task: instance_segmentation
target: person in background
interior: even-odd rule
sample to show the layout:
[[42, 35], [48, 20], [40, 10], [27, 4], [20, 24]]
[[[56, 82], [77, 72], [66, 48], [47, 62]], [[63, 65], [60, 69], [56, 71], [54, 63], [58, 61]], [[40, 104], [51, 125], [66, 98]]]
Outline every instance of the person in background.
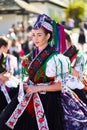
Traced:
[[28, 25], [26, 31], [27, 29], [27, 33], [31, 32], [32, 31], [32, 27], [31, 23], [33, 23], [33, 21], [28, 21]]
[[[62, 76], [64, 76], [64, 74], [69, 74], [67, 73], [69, 70], [67, 60], [68, 58], [61, 54], [52, 47], [51, 48], [50, 41], [52, 40], [53, 36], [53, 24], [51, 18], [44, 14], [40, 14], [42, 15], [39, 15], [34, 25], [33, 30], [33, 40], [35, 44], [36, 47], [32, 54], [32, 56], [35, 52], [35, 54], [32, 61], [29, 65], [28, 68], [28, 81], [22, 85], [24, 86], [25, 94], [22, 100], [17, 104], [16, 108], [13, 109], [14, 99], [6, 108], [2, 114], [1, 112], [0, 119], [0, 130], [4, 129], [5, 130], [10, 130], [10, 128], [14, 130], [29, 130], [27, 129], [34, 130], [39, 130], [43, 129], [50, 130], [71, 130], [78, 129], [76, 130], [82, 129], [86, 129], [87, 127], [87, 107], [77, 98], [76, 97], [70, 89], [66, 86], [64, 82], [62, 82]], [[26, 64], [22, 64], [25, 66], [26, 68]], [[38, 47], [38, 52], [37, 50]]]
[[[75, 54], [74, 54], [70, 60], [71, 60], [72, 74], [73, 76], [77, 77], [78, 81], [82, 83], [80, 83], [82, 85], [76, 85], [76, 86], [74, 89], [72, 86], [72, 89], [84, 103], [87, 105], [87, 101], [86, 94], [84, 89], [84, 85], [82, 84], [83, 77], [83, 73], [85, 69], [85, 64], [84, 53], [76, 48], [75, 44], [74, 46], [77, 50]], [[73, 44], [70, 36], [67, 32], [66, 34], [66, 48], [69, 49], [72, 45], [73, 47]]]
[[[16, 89], [12, 86], [11, 85], [12, 85], [11, 83], [8, 87], [6, 83], [10, 80], [11, 76], [12, 74], [13, 76], [13, 68], [11, 60], [12, 60], [11, 57], [11, 55], [7, 53], [8, 49], [8, 42], [5, 36], [1, 36], [0, 39], [0, 112], [5, 108], [7, 104], [11, 102], [11, 97], [12, 99], [15, 95], [15, 94], [18, 90]], [[11, 86], [11, 87], [10, 89], [10, 87]]]
[[75, 22], [73, 18], [68, 18], [67, 22], [66, 20], [66, 24], [65, 28], [68, 30], [72, 30], [73, 29], [75, 25], [74, 24]]
[[32, 31], [27, 34], [27, 39], [26, 40], [22, 45], [22, 49], [24, 50], [24, 54], [27, 55], [29, 53], [30, 53], [31, 50], [29, 44], [30, 46], [30, 41], [33, 45], [32, 36]]
[[19, 71], [18, 73], [19, 69], [19, 59], [20, 61], [19, 49], [18, 48], [16, 39], [12, 39], [11, 44], [9, 48], [9, 53], [15, 57], [16, 59], [15, 65], [16, 67], [14, 69], [14, 74], [15, 76], [19, 75]]
[[84, 22], [84, 27], [87, 31], [87, 17]]
[[[21, 57], [23, 57], [25, 54], [24, 54], [24, 50], [22, 49], [22, 44], [23, 44], [23, 37], [22, 37], [22, 33], [21, 32], [18, 33], [16, 41], [14, 41], [13, 45], [14, 45], [14, 48], [15, 50], [14, 51], [13, 53], [15, 54], [15, 56], [17, 56], [17, 75], [20, 76], [20, 70], [21, 70]], [[16, 47], [17, 49], [15, 49]], [[16, 42], [16, 43], [15, 43]]]
[[84, 45], [86, 42], [86, 38], [85, 34], [84, 27], [83, 23], [80, 23], [79, 26], [79, 31], [78, 42], [81, 46], [81, 47], [84, 52]]

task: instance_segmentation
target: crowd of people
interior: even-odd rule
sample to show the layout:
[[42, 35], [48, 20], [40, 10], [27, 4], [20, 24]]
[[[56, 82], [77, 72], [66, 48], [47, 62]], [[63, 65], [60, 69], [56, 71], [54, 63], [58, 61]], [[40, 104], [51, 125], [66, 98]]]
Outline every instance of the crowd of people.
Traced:
[[[65, 30], [63, 25], [57, 23], [45, 14], [40, 14], [32, 27], [28, 28], [27, 36], [27, 40], [23, 43], [22, 39], [24, 35], [25, 29], [22, 22], [20, 31], [17, 30], [13, 31], [14, 25], [7, 36], [8, 37], [0, 37], [0, 130], [29, 130], [27, 129], [34, 130], [87, 130], [87, 91], [86, 87], [87, 85], [86, 62], [84, 57], [84, 53], [81, 52], [73, 43], [69, 34]], [[11, 43], [9, 48], [9, 40], [10, 38]], [[18, 70], [15, 68], [18, 67]], [[20, 75], [19, 77], [16, 75]]]

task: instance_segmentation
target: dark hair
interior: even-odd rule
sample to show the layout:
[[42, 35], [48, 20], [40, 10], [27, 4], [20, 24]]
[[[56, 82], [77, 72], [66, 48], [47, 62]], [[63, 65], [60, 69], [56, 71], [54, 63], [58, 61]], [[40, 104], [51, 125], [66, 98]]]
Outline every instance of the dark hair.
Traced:
[[1, 36], [0, 41], [0, 48], [3, 46], [8, 46], [8, 42], [3, 38]]
[[13, 38], [11, 46], [14, 47], [16, 44], [16, 40], [14, 39]]
[[69, 34], [67, 33], [65, 33], [66, 39], [66, 40], [72, 44], [72, 42]]
[[50, 42], [52, 40], [53, 36], [52, 32], [48, 30], [43, 27], [41, 27], [46, 35], [49, 34], [50, 34], [50, 39], [49, 37], [48, 42]]

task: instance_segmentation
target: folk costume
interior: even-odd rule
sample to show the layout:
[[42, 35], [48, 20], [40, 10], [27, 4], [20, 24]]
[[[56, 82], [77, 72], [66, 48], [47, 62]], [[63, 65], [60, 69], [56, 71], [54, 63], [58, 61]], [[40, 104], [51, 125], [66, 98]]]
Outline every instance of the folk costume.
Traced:
[[[8, 115], [9, 112], [5, 112], [5, 116], [3, 119], [4, 111], [1, 115], [0, 119], [4, 120], [1, 122], [5, 121], [6, 125], [7, 125], [13, 128], [14, 123], [15, 125], [16, 118], [14, 121], [13, 117], [17, 118], [19, 113], [18, 110], [21, 112], [24, 108], [25, 110], [22, 115], [20, 114], [21, 116], [14, 127], [14, 130], [20, 130], [18, 129], [25, 130], [29, 129], [33, 130], [37, 130], [43, 128], [47, 130], [49, 129], [52, 130], [64, 130], [65, 128], [66, 127], [62, 124], [66, 124], [64, 123], [63, 110], [61, 104], [61, 92], [43, 92], [38, 94], [41, 102], [41, 104], [39, 104], [37, 101], [39, 100], [35, 100], [35, 95], [32, 95], [31, 99], [28, 104], [27, 107], [23, 108], [22, 104], [24, 103], [19, 103], [18, 107], [14, 113], [11, 119], [5, 119], [11, 116], [13, 114], [11, 113], [10, 113], [11, 115]], [[28, 71], [29, 77], [29, 79], [35, 84], [39, 84], [37, 85], [44, 84], [51, 84], [54, 80], [55, 79], [51, 77], [47, 77], [45, 72], [46, 70], [46, 63], [49, 58], [53, 56], [52, 55], [56, 54], [55, 50], [48, 45], [42, 52], [37, 55], [37, 56], [32, 62], [30, 66]], [[41, 110], [42, 109], [37, 107], [40, 105], [43, 104], [42, 105], [44, 110], [44, 114]], [[1, 130], [1, 128], [8, 130], [9, 128], [8, 129], [5, 125], [4, 127], [1, 127], [0, 130]], [[9, 111], [8, 107], [7, 106], [6, 111]], [[44, 125], [44, 122], [46, 122], [48, 123]], [[32, 101], [35, 101], [36, 104], [32, 104], [35, 103]], [[35, 118], [39, 116], [39, 119]], [[40, 124], [40, 125], [37, 123], [38, 121]], [[28, 96], [26, 99], [27, 100]], [[17, 99], [16, 102], [17, 104]], [[9, 106], [11, 107], [10, 104]], [[40, 113], [38, 112], [41, 111]], [[2, 125], [1, 123], [0, 126]], [[12, 112], [12, 110], [10, 111]], [[7, 113], [7, 117], [6, 116]], [[45, 116], [45, 120], [44, 118]], [[44, 128], [45, 127], [47, 128]]]
[[[71, 80], [66, 83], [68, 83], [67, 86], [69, 86], [79, 97], [87, 106], [87, 100], [86, 93], [84, 89], [84, 84], [82, 82], [83, 78], [83, 74], [85, 70], [85, 61], [84, 54], [79, 50], [74, 46], [76, 45], [70, 45], [70, 46], [66, 51], [65, 49], [64, 55], [69, 57], [70, 61], [71, 61], [71, 65], [72, 69], [76, 70], [77, 72], [78, 70], [79, 76], [78, 80], [76, 76], [71, 76]], [[70, 41], [68, 40], [70, 37], [67, 33], [66, 35], [66, 40]], [[68, 80], [68, 77], [67, 78]], [[75, 83], [72, 83], [73, 82]]]
[[[7, 91], [5, 87], [5, 90], [3, 90], [3, 87], [2, 84], [0, 83], [0, 113], [7, 104], [7, 101], [10, 102], [11, 101]], [[4, 55], [2, 53], [0, 57], [0, 73], [3, 73], [4, 71], [6, 71], [6, 58], [4, 58]], [[6, 98], [5, 98], [5, 95], [4, 94], [6, 93]], [[5, 99], [7, 98], [8, 100]], [[5, 91], [6, 91], [6, 92]], [[8, 97], [8, 98], [7, 97]]]
[[[10, 83], [11, 89], [8, 85], [10, 84], [8, 84], [9, 82], [8, 80], [6, 83], [7, 85], [5, 85], [1, 83], [0, 84], [0, 112], [5, 108], [7, 104], [11, 102], [11, 98], [12, 98], [16, 95], [14, 94], [18, 92], [18, 89], [16, 89], [12, 86], [12, 82], [10, 82]], [[1, 54], [0, 59], [0, 73], [7, 72], [5, 71], [12, 72], [13, 70], [12, 66], [11, 68], [10, 60], [11, 60], [9, 56], [10, 55], [7, 55]], [[14, 85], [14, 82], [13, 83]]]
[[[54, 56], [50, 59], [49, 60], [47, 64], [46, 73], [49, 76], [50, 75], [54, 76], [56, 72], [56, 81], [62, 80], [62, 84], [63, 84], [62, 88], [61, 99], [64, 112], [64, 120], [66, 125], [65, 129], [68, 130], [80, 130], [80, 129], [82, 130], [87, 129], [87, 107], [78, 97], [70, 88], [70, 86], [72, 87], [74, 86], [75, 88], [75, 84], [79, 86], [80, 85], [77, 79], [73, 77], [73, 76], [69, 74], [70, 65], [69, 64], [69, 60], [65, 57], [62, 56], [62, 54], [59, 54]], [[53, 60], [54, 58], [54, 62]]]
[[85, 88], [85, 83], [84, 85], [85, 78], [84, 80], [85, 76], [84, 78], [85, 64], [85, 60], [84, 53], [79, 50], [76, 56], [76, 61], [74, 67], [74, 69], [78, 71], [80, 74], [80, 75], [79, 79], [82, 85], [82, 87], [75, 88], [74, 91], [85, 104], [87, 105], [87, 100]]
[[[67, 76], [69, 72], [69, 59], [63, 55], [58, 53], [55, 49], [48, 44], [42, 51], [37, 54], [30, 64], [28, 68], [28, 76], [29, 74], [28, 84], [33, 85], [35, 85], [34, 84], [38, 86], [42, 84], [45, 85], [49, 85], [59, 81], [61, 81], [63, 85], [62, 87], [62, 91], [54, 92], [43, 92], [31, 94], [25, 94], [22, 101], [18, 103], [17, 97], [13, 100], [1, 114], [0, 117], [0, 130], [4, 129], [5, 130], [10, 130], [10, 128], [14, 130], [29, 130], [27, 129], [34, 130], [43, 130], [41, 129], [48, 130], [83, 130], [87, 128], [87, 108], [83, 102], [66, 86], [66, 80], [64, 80], [64, 76], [66, 75]], [[47, 27], [45, 23], [46, 18], [49, 22], [49, 17], [43, 14], [44, 15], [39, 15], [38, 21], [41, 28], [42, 23], [44, 25], [46, 30]]]

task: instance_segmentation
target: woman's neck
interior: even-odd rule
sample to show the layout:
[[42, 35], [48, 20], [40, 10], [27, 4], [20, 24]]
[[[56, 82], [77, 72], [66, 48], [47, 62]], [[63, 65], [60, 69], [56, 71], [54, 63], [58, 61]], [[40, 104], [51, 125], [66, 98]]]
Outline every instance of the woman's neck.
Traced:
[[46, 48], [48, 44], [43, 45], [45, 46], [38, 47], [39, 52]]
[[0, 57], [2, 55], [1, 51], [0, 53]]

